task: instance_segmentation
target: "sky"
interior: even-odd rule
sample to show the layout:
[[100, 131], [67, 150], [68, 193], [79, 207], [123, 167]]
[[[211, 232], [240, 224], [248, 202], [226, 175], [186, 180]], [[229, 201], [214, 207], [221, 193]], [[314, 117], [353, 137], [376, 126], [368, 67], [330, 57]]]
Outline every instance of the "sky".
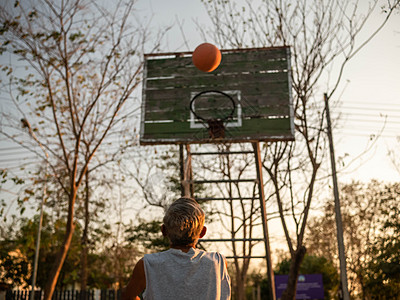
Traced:
[[[400, 56], [400, 13], [396, 13], [380, 33], [349, 62], [346, 68], [342, 82], [333, 100], [340, 102], [339, 108], [331, 109], [332, 119], [340, 114], [341, 118], [333, 132], [335, 152], [338, 163], [338, 181], [347, 182], [354, 180], [367, 181], [371, 179], [376, 179], [384, 181], [400, 181], [400, 175], [387, 155], [389, 150], [398, 149], [400, 144], [396, 137], [400, 135], [400, 86], [399, 82]], [[208, 42], [203, 40], [195, 23], [208, 26], [210, 22], [203, 4], [199, 1], [169, 0], [139, 0], [137, 8], [147, 18], [152, 18], [152, 25], [157, 26], [168, 25], [179, 22], [182, 26], [173, 28], [168, 35], [168, 44], [164, 52], [177, 51], [193, 51], [199, 43]], [[384, 14], [378, 13], [372, 16], [361, 37], [365, 38], [383, 19]], [[186, 38], [186, 44], [182, 40], [182, 31]], [[360, 1], [365, 6], [368, 1]], [[240, 4], [244, 1], [234, 1]]]
[[[389, 150], [398, 149], [400, 145], [396, 138], [400, 133], [400, 86], [399, 82], [400, 54], [400, 13], [394, 15], [384, 29], [364, 48], [350, 62], [346, 67], [342, 83], [334, 98], [340, 101], [342, 107], [331, 109], [332, 118], [341, 113], [341, 119], [334, 130], [335, 152], [338, 163], [339, 182], [347, 182], [354, 179], [366, 181], [373, 178], [386, 181], [400, 181], [400, 172], [394, 167], [387, 154]], [[205, 9], [200, 0], [138, 0], [135, 7], [139, 16], [144, 20], [149, 21], [155, 30], [160, 26], [175, 25], [169, 32], [165, 46], [162, 52], [187, 51], [193, 51], [199, 43], [208, 42], [202, 39], [196, 24], [200, 24], [204, 27], [210, 26], [210, 21]], [[0, 136], [0, 165], [8, 164], [15, 165], [19, 164], [19, 157], [26, 152], [20, 150], [15, 150], [15, 146], [6, 142], [4, 138]], [[370, 32], [382, 18], [383, 14], [375, 14], [366, 27], [366, 33]], [[5, 108], [7, 104], [6, 95], [0, 95], [1, 107]], [[382, 135], [375, 140], [377, 134]], [[241, 4], [243, 0], [237, 0]]]

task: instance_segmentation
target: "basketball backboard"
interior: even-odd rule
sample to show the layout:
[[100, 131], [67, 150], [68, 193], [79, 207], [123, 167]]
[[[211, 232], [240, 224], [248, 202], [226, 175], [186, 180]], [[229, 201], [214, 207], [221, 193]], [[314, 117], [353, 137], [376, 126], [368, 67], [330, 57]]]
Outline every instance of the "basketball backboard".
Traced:
[[[221, 50], [222, 60], [218, 68], [212, 72], [206, 73], [199, 70], [192, 64], [191, 57], [192, 52], [152, 54], [145, 55], [141, 128], [141, 144], [213, 143], [236, 142], [294, 140], [293, 113], [291, 95], [290, 68], [290, 47], [274, 47], [233, 50]], [[209, 128], [215, 126], [215, 122], [223, 126], [222, 134], [211, 134]]]

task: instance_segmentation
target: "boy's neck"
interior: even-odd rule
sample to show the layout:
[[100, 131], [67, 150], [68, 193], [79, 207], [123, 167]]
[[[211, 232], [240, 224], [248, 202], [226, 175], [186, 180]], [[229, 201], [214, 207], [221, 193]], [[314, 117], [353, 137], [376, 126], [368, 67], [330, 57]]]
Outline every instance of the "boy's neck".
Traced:
[[183, 252], [188, 253], [190, 249], [195, 248], [195, 246], [171, 246], [170, 248], [181, 250]]

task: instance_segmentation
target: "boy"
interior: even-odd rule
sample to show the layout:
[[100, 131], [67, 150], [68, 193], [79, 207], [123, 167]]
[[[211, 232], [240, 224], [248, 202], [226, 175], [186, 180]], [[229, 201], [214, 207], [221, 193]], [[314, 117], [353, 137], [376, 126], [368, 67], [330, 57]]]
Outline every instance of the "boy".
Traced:
[[131, 278], [122, 295], [124, 300], [139, 299], [138, 295], [144, 290], [143, 298], [156, 300], [181, 299], [199, 300], [230, 299], [231, 289], [229, 276], [227, 270], [225, 258], [221, 254], [214, 252], [206, 252], [195, 248], [198, 240], [206, 234], [206, 227], [204, 226], [205, 216], [203, 211], [195, 200], [190, 198], [180, 198], [169, 207], [165, 214], [161, 228], [162, 234], [170, 240], [170, 249], [159, 253], [147, 254], [137, 263], [133, 271]]

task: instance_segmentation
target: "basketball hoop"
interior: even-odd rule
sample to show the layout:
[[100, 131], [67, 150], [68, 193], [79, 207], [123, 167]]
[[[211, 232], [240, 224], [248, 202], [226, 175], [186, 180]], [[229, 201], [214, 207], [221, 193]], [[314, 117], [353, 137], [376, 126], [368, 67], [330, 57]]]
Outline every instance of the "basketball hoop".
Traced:
[[200, 53], [200, 60], [206, 60], [208, 66], [202, 71], [193, 63], [194, 52], [154, 53], [144, 55], [146, 70], [143, 76], [143, 89], [142, 116], [140, 126], [140, 144], [145, 145], [165, 144], [238, 143], [253, 141], [293, 141], [295, 132], [291, 85], [290, 46], [276, 47], [220, 50], [223, 57], [218, 67], [212, 71], [213, 59], [209, 60], [208, 54]]
[[[232, 119], [236, 108], [234, 99], [228, 94], [224, 92], [216, 90], [206, 90], [208, 91], [203, 91], [195, 95], [190, 102], [190, 110], [197, 119], [203, 123], [207, 123], [206, 127], [207, 127], [210, 139], [217, 139], [225, 137], [225, 129], [224, 122], [227, 120]], [[208, 118], [200, 115], [195, 111], [194, 106], [195, 100], [201, 96], [207, 94], [219, 94], [229, 99], [231, 104], [232, 104], [232, 108], [229, 113], [223, 116], [215, 118]]]

